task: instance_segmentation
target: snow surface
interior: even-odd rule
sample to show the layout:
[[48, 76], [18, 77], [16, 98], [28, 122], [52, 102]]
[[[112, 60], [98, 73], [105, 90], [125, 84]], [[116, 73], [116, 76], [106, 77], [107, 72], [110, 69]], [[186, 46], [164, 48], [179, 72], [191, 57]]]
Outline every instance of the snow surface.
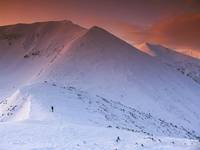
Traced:
[[[0, 150], [25, 149], [36, 150], [103, 149], [117, 149], [121, 150], [138, 149], [199, 149], [200, 123], [200, 104], [199, 100], [200, 94], [200, 86], [170, 67], [162, 63], [157, 59], [135, 48], [101, 28], [97, 27], [93, 27], [89, 30], [76, 25], [69, 21], [60, 21], [58, 22], [49, 22], [29, 24], [22, 24], [0, 27], [0, 122]], [[55, 112], [50, 112], [53, 105]], [[116, 142], [118, 135], [121, 139]]]
[[[25, 150], [29, 149], [52, 150], [84, 149], [124, 149], [128, 150], [135, 149], [190, 149], [198, 150], [200, 146], [198, 141], [192, 139], [196, 137], [192, 132], [188, 131], [182, 127], [167, 122], [159, 118], [155, 118], [150, 114], [145, 113], [119, 103], [104, 98], [97, 95], [89, 95], [89, 93], [79, 90], [74, 87], [66, 87], [44, 82], [46, 83], [37, 84], [26, 87], [16, 94], [20, 97], [19, 99], [32, 103], [28, 120], [21, 122], [9, 122], [1, 123], [0, 128], [0, 136], [1, 134], [0, 146], [7, 150], [18, 149]], [[55, 106], [53, 114], [50, 109], [51, 105]], [[118, 136], [120, 141], [116, 142]], [[13, 112], [19, 110], [16, 108]], [[48, 94], [52, 92], [52, 96]], [[19, 116], [17, 112], [16, 117]]]
[[[199, 150], [200, 147], [198, 142], [194, 140], [183, 139], [179, 138], [155, 137], [154, 138], [138, 133], [134, 133], [113, 128], [107, 128], [91, 126], [80, 125], [74, 124], [58, 124], [55, 122], [50, 123], [40, 122], [19, 122], [17, 123], [2, 123], [0, 133], [1, 137], [0, 146], [2, 150], [14, 150], [18, 149], [23, 150], [87, 150], [134, 150], [132, 149], [139, 150], [175, 150]], [[120, 142], [115, 142], [118, 136], [120, 137]]]

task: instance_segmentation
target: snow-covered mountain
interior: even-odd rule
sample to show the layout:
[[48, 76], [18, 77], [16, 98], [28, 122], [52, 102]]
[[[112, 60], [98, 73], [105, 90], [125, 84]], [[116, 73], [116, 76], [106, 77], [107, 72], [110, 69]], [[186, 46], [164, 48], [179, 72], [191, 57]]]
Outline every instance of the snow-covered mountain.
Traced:
[[53, 62], [65, 46], [66, 46], [75, 39], [87, 30], [68, 21], [53, 22], [36, 23], [28, 25], [29, 24], [20, 24], [0, 27], [0, 64], [1, 74], [0, 85], [0, 89], [8, 88], [9, 94], [13, 93], [13, 90], [16, 90], [18, 87], [27, 83], [35, 76], [45, 68], [48, 64]]
[[[79, 129], [85, 132], [105, 129], [111, 133], [104, 136], [113, 137], [118, 129], [125, 135], [130, 132], [134, 135], [140, 135], [151, 140], [153, 142], [157, 141], [160, 145], [164, 144], [159, 137], [179, 138], [194, 139], [193, 143], [199, 138], [200, 132], [200, 114], [199, 105], [200, 89], [199, 85], [195, 83], [172, 68], [162, 63], [157, 59], [137, 49], [103, 29], [98, 27], [93, 27], [89, 29], [83, 28], [68, 21], [59, 21], [57, 22], [49, 22], [29, 24], [22, 24], [0, 27], [0, 105], [0, 120], [8, 123], [2, 123], [2, 130], [8, 124], [7, 133], [11, 132], [13, 127], [18, 124], [14, 121], [20, 121], [21, 126], [27, 126], [23, 134], [30, 135], [30, 128], [34, 128], [39, 131], [45, 123], [53, 130], [46, 134], [48, 139], [51, 134], [55, 135], [59, 132], [65, 131], [66, 125], [71, 124], [72, 128]], [[102, 147], [96, 146], [91, 146], [90, 149], [96, 149], [113, 148], [108, 143]], [[52, 122], [56, 126], [60, 126], [64, 128], [57, 130], [51, 127]], [[11, 149], [16, 146], [14, 143], [18, 139], [12, 138]], [[22, 139], [26, 141], [24, 149], [31, 144], [24, 137]], [[11, 136], [2, 133], [5, 140]], [[84, 146], [77, 149], [89, 149]], [[184, 141], [179, 146], [184, 148]], [[66, 136], [63, 133], [59, 139]], [[121, 149], [130, 149], [131, 145], [126, 148]], [[54, 112], [50, 109], [53, 105]], [[139, 147], [145, 147], [141, 143]], [[83, 133], [76, 133], [78, 134], [83, 136]], [[71, 132], [70, 136], [75, 136]], [[0, 147], [4, 144], [0, 142]], [[56, 149], [51, 147], [46, 149]], [[16, 130], [21, 128], [19, 125]], [[137, 141], [134, 145], [138, 145]], [[41, 149], [45, 149], [44, 145]]]
[[[104, 30], [97, 27], [92, 27], [87, 33], [71, 44], [68, 49], [52, 66], [44, 75], [44, 78], [48, 78], [50, 81], [61, 84], [75, 86], [94, 93], [99, 94], [105, 97], [113, 99], [129, 106], [136, 107], [147, 112], [149, 112], [159, 117], [163, 117], [168, 120], [177, 120], [175, 121], [185, 120], [184, 122], [189, 125], [190, 119], [195, 116], [194, 113], [199, 110], [198, 107], [199, 87], [188, 79], [151, 57], [143, 53]], [[197, 115], [194, 119], [195, 120], [199, 120], [199, 116]], [[196, 122], [197, 128], [200, 122]], [[183, 93], [183, 86], [185, 90]], [[194, 126], [194, 122], [192, 126]]]
[[140, 45], [139, 44], [138, 48], [149, 55], [157, 58], [161, 61], [167, 65], [172, 67], [173, 68], [174, 68], [186, 76], [190, 78], [196, 82], [196, 83], [200, 84], [200, 60], [197, 58], [192, 57], [176, 51], [165, 47], [161, 45], [154, 44], [148, 43], [144, 43]]

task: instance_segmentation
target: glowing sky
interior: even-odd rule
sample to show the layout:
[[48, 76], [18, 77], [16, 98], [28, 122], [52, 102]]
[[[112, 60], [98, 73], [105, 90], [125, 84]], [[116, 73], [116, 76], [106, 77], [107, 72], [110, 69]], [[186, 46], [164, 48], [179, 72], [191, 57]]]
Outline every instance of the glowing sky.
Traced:
[[200, 0], [0, 0], [0, 25], [13, 24], [21, 22], [29, 23], [38, 21], [61, 20], [67, 19], [88, 28], [94, 25], [97, 25], [103, 27], [124, 39], [125, 40], [137, 44], [147, 41], [152, 42], [157, 42], [174, 47], [195, 49], [200, 51]]

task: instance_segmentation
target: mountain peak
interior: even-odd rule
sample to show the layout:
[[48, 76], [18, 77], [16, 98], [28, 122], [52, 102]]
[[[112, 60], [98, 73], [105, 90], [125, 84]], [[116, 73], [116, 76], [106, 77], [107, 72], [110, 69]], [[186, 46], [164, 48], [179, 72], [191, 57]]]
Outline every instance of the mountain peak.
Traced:
[[102, 28], [98, 26], [94, 26], [90, 28], [89, 31], [103, 31], [106, 32], [104, 31], [108, 32]]
[[100, 33], [105, 35], [105, 34], [109, 35], [113, 35], [111, 33], [102, 28], [97, 26], [94, 26], [90, 28], [87, 33], [90, 34], [94, 35], [93, 34], [95, 35], [98, 34], [100, 34]]
[[86, 33], [84, 37], [86, 37], [92, 40], [92, 41], [96, 40], [96, 42], [101, 43], [103, 42], [104, 44], [106, 43], [110, 43], [107, 41], [110, 41], [112, 43], [123, 45], [130, 48], [132, 47], [133, 49], [133, 46], [132, 46], [123, 40], [119, 38], [112, 33], [103, 28], [102, 28], [98, 26], [94, 26], [90, 28]]

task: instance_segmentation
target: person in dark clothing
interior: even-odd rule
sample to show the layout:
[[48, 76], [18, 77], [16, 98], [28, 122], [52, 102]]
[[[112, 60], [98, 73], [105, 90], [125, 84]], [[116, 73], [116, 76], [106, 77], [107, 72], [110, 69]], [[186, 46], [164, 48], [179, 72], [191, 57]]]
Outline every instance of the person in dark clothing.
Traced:
[[55, 107], [51, 106], [51, 111], [54, 112], [54, 108]]
[[120, 137], [118, 136], [116, 140], [117, 144], [120, 140]]

